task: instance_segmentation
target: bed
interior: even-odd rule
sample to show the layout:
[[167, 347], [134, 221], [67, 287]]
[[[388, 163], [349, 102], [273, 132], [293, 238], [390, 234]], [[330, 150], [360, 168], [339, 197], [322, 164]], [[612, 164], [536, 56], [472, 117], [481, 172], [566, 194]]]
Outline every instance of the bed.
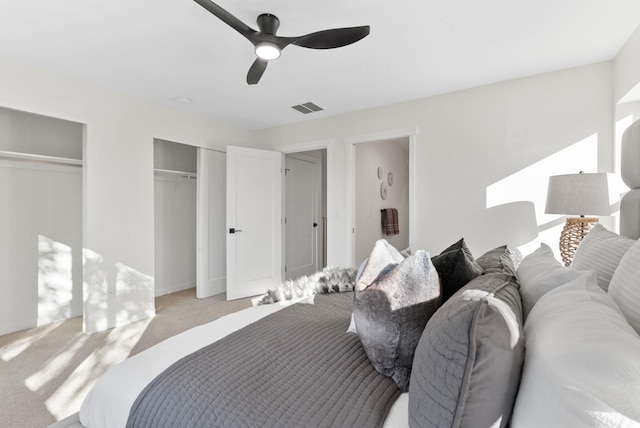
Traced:
[[623, 139], [623, 159], [635, 159], [636, 163], [624, 162], [622, 176], [632, 190], [621, 201], [621, 235], [597, 225], [580, 244], [570, 269], [556, 260], [545, 243], [515, 266], [505, 245], [474, 258], [462, 239], [435, 256], [419, 251], [407, 257], [380, 240], [359, 271], [355, 293], [318, 294], [295, 301], [257, 306], [224, 317], [171, 338], [131, 358], [108, 371], [89, 392], [78, 415], [58, 423], [56, 427], [234, 426], [261, 427], [331, 426], [382, 427], [553, 427], [640, 427], [640, 252], [640, 121], [628, 128]]

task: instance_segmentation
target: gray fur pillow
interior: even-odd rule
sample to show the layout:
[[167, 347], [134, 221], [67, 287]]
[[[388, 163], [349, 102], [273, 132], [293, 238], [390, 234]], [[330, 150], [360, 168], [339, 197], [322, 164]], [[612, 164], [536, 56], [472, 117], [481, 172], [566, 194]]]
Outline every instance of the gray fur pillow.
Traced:
[[399, 252], [384, 240], [378, 240], [357, 284], [353, 312], [359, 336], [367, 355], [375, 369], [382, 374], [391, 378], [402, 391], [408, 391], [411, 371], [415, 349], [427, 322], [440, 305], [440, 283], [438, 275], [427, 252], [420, 250], [405, 259]]

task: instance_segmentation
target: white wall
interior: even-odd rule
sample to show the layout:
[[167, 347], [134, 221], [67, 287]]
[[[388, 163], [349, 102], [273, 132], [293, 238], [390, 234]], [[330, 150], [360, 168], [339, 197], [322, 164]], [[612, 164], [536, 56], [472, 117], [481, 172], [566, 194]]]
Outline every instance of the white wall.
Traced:
[[193, 145], [220, 149], [229, 144], [244, 145], [252, 138], [248, 133], [204, 117], [193, 115], [165, 106], [150, 102], [4, 58], [0, 58], [0, 106], [74, 121], [85, 124], [83, 155], [84, 159], [83, 199], [84, 303], [84, 332], [94, 332], [154, 315], [154, 243], [153, 138], [159, 138]]
[[630, 92], [635, 89], [638, 95], [640, 91], [637, 86], [640, 82], [640, 26], [634, 33], [621, 50], [613, 61], [614, 79], [614, 93], [613, 101], [618, 102]]
[[[418, 128], [414, 158], [411, 163], [415, 176], [415, 228], [412, 232], [412, 246], [437, 253], [460, 237], [466, 237], [472, 250], [476, 255], [502, 243], [529, 248], [535, 245], [536, 237], [552, 244], [559, 239], [559, 226], [564, 222], [560, 217], [543, 215], [548, 175], [595, 170], [606, 171], [600, 164], [611, 165], [613, 157], [612, 68], [610, 62], [535, 76], [384, 107], [259, 131], [255, 135], [255, 144], [266, 147], [317, 141], [331, 141], [328, 159], [330, 205], [334, 208], [329, 213], [329, 264], [351, 265], [351, 257], [346, 253], [349, 223], [346, 218], [347, 148], [344, 141], [354, 135], [408, 128]], [[523, 218], [529, 220], [523, 234]]]
[[[377, 239], [385, 239], [392, 245], [401, 250], [409, 247], [409, 193], [408, 182], [409, 152], [408, 141], [384, 141], [380, 142], [357, 144], [355, 148], [356, 155], [355, 194], [356, 205], [355, 210], [355, 259], [357, 264], [368, 257]], [[380, 210], [386, 208], [394, 208], [398, 209], [399, 225], [400, 234], [387, 236], [381, 231], [381, 215]], [[387, 188], [387, 198], [383, 200], [380, 194], [380, 186], [384, 182]], [[393, 173], [393, 185], [388, 185], [388, 172]], [[383, 174], [382, 178], [378, 180], [377, 171], [378, 166], [382, 168]]]

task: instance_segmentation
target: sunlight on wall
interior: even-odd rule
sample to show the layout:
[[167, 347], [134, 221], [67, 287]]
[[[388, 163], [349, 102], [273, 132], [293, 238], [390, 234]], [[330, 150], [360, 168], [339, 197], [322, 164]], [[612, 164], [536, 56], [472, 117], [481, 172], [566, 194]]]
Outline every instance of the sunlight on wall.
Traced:
[[144, 318], [155, 316], [155, 299], [154, 280], [153, 276], [146, 275], [122, 263], [116, 263], [116, 283], [117, 297], [122, 300], [124, 306], [116, 315], [116, 325], [121, 325]]
[[[83, 332], [94, 332], [104, 330], [108, 328], [107, 308], [108, 288], [107, 273], [104, 267], [104, 260], [103, 256], [92, 250], [85, 248], [83, 250], [83, 299], [84, 303]], [[92, 310], [87, 310], [88, 306]]]
[[67, 319], [71, 317], [71, 307], [73, 296], [72, 265], [72, 247], [46, 237], [39, 234], [38, 239], [38, 314], [37, 325], [39, 326], [56, 321]]
[[[538, 238], [516, 246], [523, 255], [531, 253], [538, 247], [540, 242], [544, 242], [550, 245], [558, 256], [558, 243], [561, 229], [564, 221], [562, 216], [544, 214], [549, 176], [555, 175], [576, 173], [580, 171], [591, 172], [598, 172], [598, 147], [597, 134], [594, 134], [566, 148], [487, 187], [486, 192], [486, 207], [490, 208], [514, 202], [532, 202], [538, 231]], [[515, 223], [519, 219], [513, 219]]]
[[100, 254], [87, 248], [83, 249], [84, 273], [83, 295], [85, 308], [83, 322], [83, 332], [88, 333], [93, 333], [150, 317], [155, 316], [155, 292], [154, 277], [143, 273], [121, 262], [111, 263]]

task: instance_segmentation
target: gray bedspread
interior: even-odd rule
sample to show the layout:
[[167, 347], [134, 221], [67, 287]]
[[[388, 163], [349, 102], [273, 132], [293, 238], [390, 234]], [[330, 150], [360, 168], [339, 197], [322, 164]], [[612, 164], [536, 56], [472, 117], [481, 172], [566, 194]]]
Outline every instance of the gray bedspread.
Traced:
[[315, 295], [315, 305], [297, 304], [277, 312], [187, 356], [168, 368], [143, 390], [131, 409], [126, 427], [380, 427], [392, 404], [400, 393], [392, 380], [376, 372], [367, 358], [357, 335], [346, 332], [350, 319], [353, 293], [339, 293], [330, 295]]

